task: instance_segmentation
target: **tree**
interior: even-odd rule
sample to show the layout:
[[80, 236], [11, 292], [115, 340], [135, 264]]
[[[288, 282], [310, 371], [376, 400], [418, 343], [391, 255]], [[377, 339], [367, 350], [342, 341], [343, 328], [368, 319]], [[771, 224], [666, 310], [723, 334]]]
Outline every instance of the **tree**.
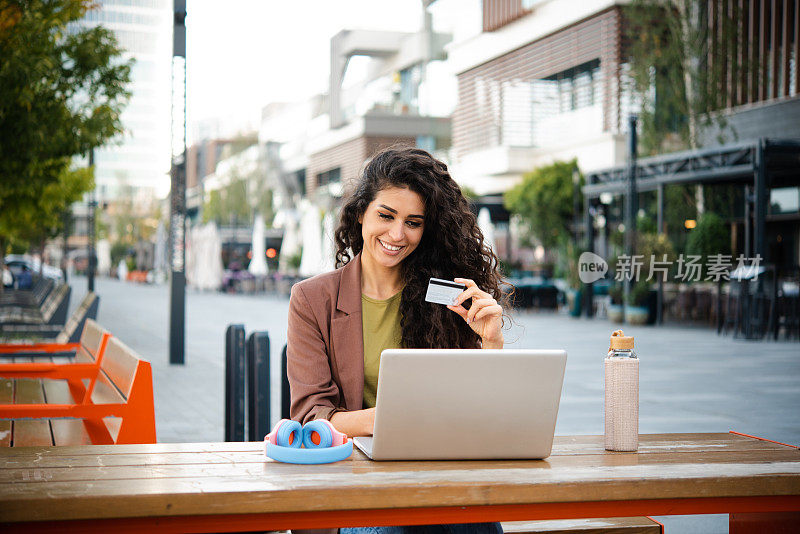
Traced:
[[689, 234], [687, 245], [687, 253], [691, 255], [698, 255], [702, 257], [703, 275], [706, 274], [707, 265], [711, 256], [718, 255], [726, 255], [730, 254], [730, 233], [726, 224], [718, 215], [712, 212], [706, 212], [698, 219], [696, 227]]
[[[573, 182], [573, 173], [577, 171], [577, 163], [574, 159], [569, 162], [557, 162], [547, 166], [540, 167], [525, 175], [521, 183], [506, 192], [504, 198], [505, 207], [513, 213], [519, 215], [528, 227], [532, 235], [548, 248], [562, 247], [575, 238], [574, 217], [575, 186]], [[583, 206], [583, 199], [580, 188], [583, 184], [582, 176], [578, 185], [578, 200]]]
[[737, 45], [744, 39], [743, 31], [736, 22], [740, 20], [737, 2], [729, 2], [733, 16], [723, 16], [712, 37], [709, 32], [708, 17], [709, 9], [713, 14], [722, 4], [717, 1], [705, 2], [698, 0], [635, 0], [624, 8], [627, 25], [626, 38], [630, 44], [629, 57], [634, 91], [641, 99], [640, 117], [642, 130], [641, 145], [643, 153], [652, 154], [684, 148], [698, 148], [701, 130], [715, 124], [725, 127], [724, 115], [715, 112], [725, 107], [725, 92], [728, 64], [741, 75], [758, 66], [743, 59], [736, 60]]
[[90, 173], [69, 170], [73, 158], [101, 145], [122, 131], [120, 114], [130, 95], [126, 88], [129, 82], [132, 60], [122, 61], [122, 53], [112, 32], [102, 27], [83, 28], [76, 24], [88, 10], [100, 7], [90, 0], [0, 0], [0, 215], [0, 253], [9, 239], [32, 239], [46, 235], [62, 225], [66, 199], [76, 200], [94, 186]]

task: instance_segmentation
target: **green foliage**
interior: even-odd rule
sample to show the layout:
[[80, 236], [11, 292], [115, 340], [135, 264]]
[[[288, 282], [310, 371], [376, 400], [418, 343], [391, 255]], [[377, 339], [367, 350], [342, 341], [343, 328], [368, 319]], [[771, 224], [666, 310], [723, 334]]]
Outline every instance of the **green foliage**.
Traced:
[[649, 284], [644, 280], [639, 280], [631, 286], [630, 292], [628, 298], [628, 304], [635, 306], [644, 306], [647, 302], [650, 290]]
[[218, 190], [211, 190], [208, 195], [208, 199], [205, 204], [203, 210], [203, 223], [207, 223], [214, 220], [218, 225], [223, 216], [223, 204], [221, 192]]
[[696, 219], [698, 214], [697, 210], [696, 195], [697, 188], [702, 186], [686, 185], [680, 185], [669, 185], [665, 187], [665, 210], [664, 217], [666, 222], [668, 235], [674, 247], [676, 254], [685, 253], [688, 235], [685, 226], [685, 220]]
[[637, 216], [636, 229], [637, 233], [642, 234], [654, 234], [658, 232], [657, 225], [657, 221], [656, 217], [641, 214]]
[[0, 247], [9, 240], [42, 239], [61, 226], [64, 208], [94, 186], [89, 172], [69, 171], [72, 158], [101, 145], [121, 131], [120, 113], [130, 97], [126, 87], [130, 79], [131, 61], [122, 62], [120, 49], [112, 32], [100, 27], [91, 28], [67, 27], [68, 23], [80, 20], [88, 10], [99, 6], [88, 0], [0, 0], [0, 139]]
[[[252, 176], [248, 178], [237, 178], [228, 185], [218, 190], [209, 191], [203, 210], [203, 223], [214, 221], [219, 225], [238, 224], [249, 224], [253, 219], [256, 213], [260, 213], [264, 218], [265, 226], [270, 227], [274, 218], [273, 197], [273, 191], [263, 186], [263, 181]], [[254, 191], [248, 191], [248, 183], [250, 183]]]
[[623, 303], [624, 293], [624, 289], [623, 285], [619, 284], [615, 284], [609, 288], [609, 295], [611, 299], [611, 303], [616, 305], [620, 305]]
[[687, 253], [693, 255], [698, 255], [702, 256], [702, 264], [705, 266], [708, 262], [709, 256], [719, 254], [730, 255], [730, 233], [727, 225], [722, 218], [712, 212], [706, 212], [701, 216], [697, 222], [697, 227], [690, 231], [687, 246]]
[[63, 229], [64, 214], [71, 204], [79, 200], [85, 191], [94, 188], [93, 169], [89, 168], [69, 169], [64, 167], [54, 181], [46, 184], [35, 184], [25, 190], [19, 190], [13, 201], [5, 204], [0, 212], [0, 240], [12, 241], [21, 246], [38, 245], [46, 239], [57, 235]]
[[[651, 265], [653, 259], [657, 262], [667, 261], [673, 263], [676, 259], [676, 255], [672, 244], [666, 234], [646, 233], [637, 234], [636, 254], [643, 256], [642, 274], [641, 278], [647, 279], [650, 273]], [[654, 273], [654, 280], [662, 275], [658, 273]]]
[[[529, 230], [530, 234], [541, 241], [542, 245], [548, 248], [563, 246], [575, 237], [572, 229], [575, 215], [573, 207], [574, 198], [573, 171], [577, 170], [576, 159], [569, 162], [557, 162], [534, 170], [524, 176], [522, 182], [505, 193], [504, 202], [507, 209], [520, 217]], [[584, 205], [582, 194], [579, 188], [578, 192], [580, 205]], [[583, 185], [583, 179], [581, 175], [579, 187]]]
[[117, 241], [111, 246], [110, 251], [111, 262], [114, 269], [118, 265], [120, 260], [124, 258], [128, 255], [129, 245], [121, 241]]
[[715, 213], [726, 219], [731, 219], [744, 216], [744, 188], [737, 184], [722, 184], [710, 186], [708, 185], [704, 186], [704, 202], [705, 210], [711, 212]]
[[302, 259], [302, 247], [297, 253], [291, 256], [287, 260], [288, 265], [293, 271], [299, 269]]
[[704, 21], [708, 3], [697, 0], [634, 0], [624, 8], [633, 90], [641, 99], [642, 105], [639, 114], [641, 125], [641, 150], [645, 155], [672, 151], [683, 148], [697, 148], [700, 130], [715, 124], [723, 128], [727, 125], [724, 117], [713, 112], [724, 107], [723, 97], [727, 86], [726, 60], [735, 65], [738, 75], [760, 67], [736, 56], [737, 44], [747, 36], [740, 35], [736, 21], [740, 20], [737, 3], [731, 3], [733, 17], [723, 17], [716, 41], [709, 38], [707, 25]]
[[561, 263], [566, 263], [566, 277], [567, 282], [572, 289], [580, 289], [582, 285], [579, 274], [579, 260], [580, 256], [584, 250], [580, 247], [576, 246], [571, 240], [562, 247], [562, 252], [559, 256]]
[[235, 223], [242, 224], [250, 223], [252, 212], [250, 205], [248, 201], [247, 184], [245, 180], [236, 180], [220, 190], [211, 191], [209, 194], [209, 199], [206, 203], [203, 210], [203, 222], [213, 221], [220, 225], [226, 225]]

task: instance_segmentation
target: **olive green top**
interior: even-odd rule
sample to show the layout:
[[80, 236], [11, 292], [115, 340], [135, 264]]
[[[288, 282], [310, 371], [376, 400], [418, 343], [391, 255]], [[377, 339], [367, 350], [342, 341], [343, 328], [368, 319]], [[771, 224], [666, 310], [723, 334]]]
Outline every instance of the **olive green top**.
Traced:
[[377, 386], [381, 352], [385, 349], [401, 347], [400, 305], [402, 290], [387, 300], [376, 300], [362, 294], [362, 326], [364, 349], [364, 379], [363, 408], [373, 408], [376, 404]]

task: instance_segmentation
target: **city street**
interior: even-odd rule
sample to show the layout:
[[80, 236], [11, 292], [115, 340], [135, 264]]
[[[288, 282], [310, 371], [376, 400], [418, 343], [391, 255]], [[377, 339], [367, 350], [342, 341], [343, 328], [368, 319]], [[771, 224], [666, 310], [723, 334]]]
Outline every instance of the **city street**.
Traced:
[[[627, 335], [634, 335], [640, 360], [640, 433], [725, 432], [731, 430], [793, 444], [800, 443], [800, 389], [797, 384], [800, 368], [797, 342], [753, 342], [717, 336], [711, 328], [665, 326], [657, 327], [624, 328]], [[159, 442], [211, 442], [224, 440], [224, 331], [230, 323], [244, 324], [247, 334], [256, 330], [268, 331], [271, 342], [272, 423], [279, 419], [280, 351], [286, 341], [288, 299], [274, 296], [249, 296], [187, 290], [185, 366], [168, 364], [169, 286], [125, 283], [100, 277], [95, 284], [101, 298], [99, 322], [153, 364], [157, 433]], [[556, 434], [602, 434], [604, 429], [603, 408], [603, 361], [614, 326], [605, 319], [577, 320], [557, 313], [513, 312], [513, 325], [505, 335], [507, 347], [534, 348], [565, 348], [569, 353]], [[727, 532], [727, 516], [661, 517], [671, 532]], [[72, 277], [72, 306], [76, 306], [86, 291], [86, 278]]]

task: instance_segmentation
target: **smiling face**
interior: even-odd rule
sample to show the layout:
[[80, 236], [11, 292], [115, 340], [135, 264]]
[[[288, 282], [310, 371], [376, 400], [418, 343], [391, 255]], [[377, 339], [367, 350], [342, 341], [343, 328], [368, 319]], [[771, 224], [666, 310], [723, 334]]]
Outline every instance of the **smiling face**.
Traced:
[[358, 221], [362, 224], [363, 247], [362, 260], [374, 263], [378, 267], [393, 269], [399, 267], [403, 260], [415, 250], [421, 240], [423, 234], [425, 209], [422, 197], [417, 193], [407, 188], [389, 187], [379, 191]]

